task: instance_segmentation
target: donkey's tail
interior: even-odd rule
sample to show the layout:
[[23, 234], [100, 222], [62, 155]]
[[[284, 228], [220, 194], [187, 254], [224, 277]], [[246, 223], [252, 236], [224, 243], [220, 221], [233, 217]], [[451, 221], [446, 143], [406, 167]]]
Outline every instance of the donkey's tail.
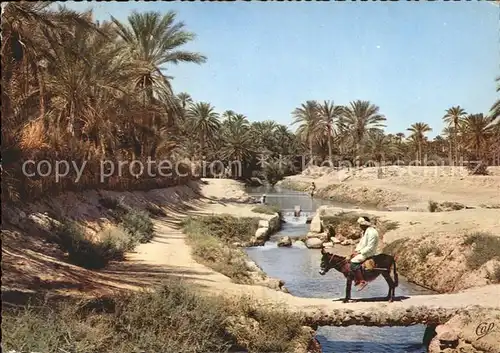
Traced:
[[392, 263], [393, 271], [394, 283], [395, 287], [397, 287], [399, 282], [398, 277], [396, 262], [396, 255], [393, 260], [393, 265]]

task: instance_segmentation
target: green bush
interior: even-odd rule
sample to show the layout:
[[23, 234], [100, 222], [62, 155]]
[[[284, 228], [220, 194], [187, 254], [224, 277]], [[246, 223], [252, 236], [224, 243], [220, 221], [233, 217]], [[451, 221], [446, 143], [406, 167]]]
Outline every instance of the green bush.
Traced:
[[246, 255], [241, 249], [230, 246], [232, 242], [242, 242], [249, 241], [254, 234], [258, 224], [258, 219], [248, 218], [238, 218], [227, 215], [221, 215], [219, 216], [209, 216], [194, 218], [188, 218], [183, 223], [183, 228], [195, 258], [214, 270], [227, 276], [237, 283], [251, 283], [249, 271], [246, 264]]
[[258, 213], [272, 215], [273, 215], [280, 212], [280, 210], [279, 206], [275, 205], [261, 205], [254, 207], [251, 212]]
[[119, 259], [123, 258], [124, 253], [128, 251], [133, 251], [138, 244], [137, 240], [131, 237], [122, 227], [118, 226], [119, 227], [111, 227], [104, 230], [99, 234], [99, 238], [101, 242], [111, 248], [116, 249], [116, 256], [112, 259]]
[[122, 216], [120, 226], [135, 240], [140, 243], [146, 243], [152, 240], [154, 236], [154, 225], [148, 213], [143, 211], [139, 211], [134, 209], [130, 209], [129, 211]]
[[55, 234], [57, 241], [64, 251], [68, 253], [68, 260], [75, 265], [90, 269], [97, 269], [105, 267], [110, 260], [118, 260], [122, 259], [125, 251], [129, 249], [129, 245], [125, 246], [119, 244], [126, 235], [118, 230], [111, 230], [103, 235], [103, 238], [96, 242], [94, 242], [86, 238], [83, 228], [74, 222], [70, 221], [65, 221], [56, 227]]
[[[128, 352], [203, 353], [207, 352], [224, 353], [235, 349], [257, 352], [292, 352], [294, 341], [301, 337], [301, 322], [299, 316], [282, 309], [259, 306], [252, 299], [230, 300], [217, 296], [203, 296], [194, 289], [178, 281], [170, 281], [153, 291], [126, 294], [115, 299], [81, 302], [58, 302], [53, 310], [44, 305], [34, 307], [10, 308], [4, 306], [2, 314], [2, 348], [7, 351], [11, 350], [31, 352], [69, 352], [76, 353], [99, 352], [105, 353]], [[233, 324], [235, 320], [243, 318], [253, 319], [258, 323], [256, 327], [251, 327]]]
[[259, 218], [243, 217], [240, 218], [229, 215], [213, 215], [211, 216], [207, 216], [187, 219], [183, 222], [183, 226], [187, 234], [194, 232], [198, 232], [209, 235], [221, 240], [225, 243], [240, 242], [246, 242], [251, 240], [258, 228]]
[[470, 269], [478, 269], [487, 262], [493, 259], [500, 259], [500, 237], [494, 235], [486, 232], [478, 232], [467, 235], [464, 244], [472, 246], [471, 253], [467, 257], [467, 264]]

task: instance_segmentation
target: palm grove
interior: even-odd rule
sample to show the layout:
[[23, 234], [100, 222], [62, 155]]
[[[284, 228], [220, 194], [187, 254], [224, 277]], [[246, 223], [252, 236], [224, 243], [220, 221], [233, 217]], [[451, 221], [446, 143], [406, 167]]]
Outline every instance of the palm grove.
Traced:
[[[499, 115], [500, 103], [496, 102], [490, 115], [470, 114], [457, 106], [447, 110], [444, 116], [448, 128], [430, 142], [426, 136], [431, 129], [426, 123], [414, 123], [408, 130], [408, 134], [385, 134], [383, 130], [385, 119], [376, 105], [367, 101], [354, 101], [345, 106], [339, 106], [330, 101], [307, 101], [292, 111], [292, 116], [298, 127], [295, 134], [273, 121], [251, 122], [242, 114], [229, 110], [218, 112], [209, 102], [195, 102], [188, 93], [175, 93], [167, 74], [169, 66], [182, 63], [202, 64], [207, 60], [203, 54], [182, 50], [183, 46], [195, 38], [176, 17], [174, 12], [162, 14], [156, 12], [132, 13], [125, 22], [114, 18], [102, 23], [94, 21], [91, 12], [79, 13], [61, 7], [56, 10], [48, 3], [13, 2], [3, 6], [2, 85], [2, 167], [3, 177], [2, 200], [26, 199], [64, 190], [98, 187], [125, 189], [162, 187], [178, 183], [183, 177], [174, 174], [169, 178], [136, 177], [126, 172], [119, 178], [109, 178], [102, 184], [99, 177], [99, 160], [127, 160], [166, 159], [184, 162], [185, 173], [191, 171], [191, 160], [222, 161], [211, 172], [244, 179], [259, 175], [274, 183], [284, 175], [298, 170], [299, 155], [306, 155], [308, 164], [329, 161], [374, 159], [378, 161], [440, 159], [453, 163], [462, 158], [480, 158], [492, 163], [499, 158], [500, 141], [498, 125], [488, 126], [494, 116]], [[76, 185], [72, 173], [57, 183], [51, 178], [27, 178], [22, 171], [22, 160], [54, 160], [88, 161], [83, 175]], [[234, 161], [238, 161], [239, 168], [234, 168]]]

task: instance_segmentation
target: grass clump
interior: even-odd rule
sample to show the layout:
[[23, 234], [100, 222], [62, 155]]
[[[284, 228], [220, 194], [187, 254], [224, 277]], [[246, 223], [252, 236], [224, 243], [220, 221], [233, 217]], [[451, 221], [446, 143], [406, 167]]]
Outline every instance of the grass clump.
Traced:
[[280, 210], [279, 206], [275, 205], [261, 205], [254, 207], [252, 210], [252, 212], [264, 214], [273, 215], [280, 212]]
[[429, 201], [428, 210], [431, 212], [440, 212], [455, 211], [465, 209], [466, 207], [465, 205], [457, 202], [452, 202], [448, 201], [440, 203], [431, 200]]
[[121, 228], [111, 228], [101, 233], [98, 240], [94, 242], [87, 238], [83, 228], [76, 223], [71, 221], [63, 221], [60, 225], [56, 226], [55, 233], [56, 242], [60, 245], [63, 250], [68, 253], [68, 260], [75, 265], [90, 269], [99, 269], [104, 267], [112, 260], [119, 260], [123, 259], [125, 251], [132, 250], [135, 246], [134, 242]]
[[121, 221], [120, 225], [131, 237], [135, 239], [140, 243], [146, 243], [150, 241], [154, 236], [154, 225], [148, 213], [147, 212], [131, 209], [121, 217]]
[[471, 253], [467, 257], [467, 264], [469, 268], [474, 270], [479, 268], [487, 262], [493, 259], [500, 259], [500, 237], [494, 235], [486, 232], [478, 232], [467, 235], [463, 244], [471, 246]]
[[436, 256], [441, 256], [442, 252], [440, 248], [434, 243], [436, 242], [432, 242], [424, 244], [423, 244], [418, 247], [417, 254], [419, 258], [420, 261], [425, 261], [427, 257], [429, 254], [433, 254]]
[[114, 299], [106, 300], [106, 306], [96, 302], [60, 302], [52, 309], [45, 306], [13, 308], [4, 308], [2, 327], [2, 346], [5, 350], [48, 352], [71, 352], [76, 353], [99, 352], [107, 353], [120, 352], [203, 353], [208, 352], [224, 353], [232, 349], [242, 349], [257, 352], [289, 352], [293, 350], [293, 344], [302, 334], [300, 317], [287, 311], [259, 306], [250, 300], [230, 300], [220, 297], [200, 295], [192, 288], [178, 281], [170, 281], [154, 291], [127, 294]]
[[238, 218], [227, 215], [219, 215], [215, 216], [211, 216], [192, 218], [186, 219], [183, 223], [183, 228], [196, 259], [214, 270], [227, 276], [237, 283], [251, 283], [250, 273], [247, 265], [246, 254], [240, 249], [231, 245], [236, 242], [248, 242], [253, 236], [258, 226], [258, 219], [250, 218]]

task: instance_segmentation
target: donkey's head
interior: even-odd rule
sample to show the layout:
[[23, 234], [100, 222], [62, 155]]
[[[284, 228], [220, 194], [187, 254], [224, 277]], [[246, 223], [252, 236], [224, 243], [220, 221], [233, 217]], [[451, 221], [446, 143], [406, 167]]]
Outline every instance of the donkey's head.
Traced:
[[321, 258], [319, 275], [324, 275], [332, 268], [333, 268], [334, 257], [335, 255], [326, 251], [324, 247], [322, 247], [321, 250], [322, 257]]

